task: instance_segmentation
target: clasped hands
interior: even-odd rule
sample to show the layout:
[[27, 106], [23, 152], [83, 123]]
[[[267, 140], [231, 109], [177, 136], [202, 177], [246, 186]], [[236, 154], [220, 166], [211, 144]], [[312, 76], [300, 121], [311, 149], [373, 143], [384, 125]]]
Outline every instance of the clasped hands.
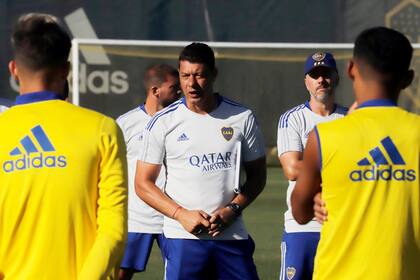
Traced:
[[180, 222], [184, 229], [191, 233], [195, 235], [206, 233], [211, 236], [214, 237], [218, 235], [232, 223], [236, 219], [235, 215], [231, 209], [227, 207], [223, 207], [215, 211], [210, 215], [205, 212], [201, 210], [188, 210], [183, 208], [179, 210], [173, 218]]

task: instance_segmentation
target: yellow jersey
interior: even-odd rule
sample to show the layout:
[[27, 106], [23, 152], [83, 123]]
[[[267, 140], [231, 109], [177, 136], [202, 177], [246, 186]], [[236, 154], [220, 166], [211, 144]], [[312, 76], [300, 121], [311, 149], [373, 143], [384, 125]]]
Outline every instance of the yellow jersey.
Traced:
[[420, 272], [420, 198], [419, 175], [420, 137], [420, 117], [396, 107], [390, 100], [372, 100], [360, 105], [358, 109], [344, 118], [317, 126], [316, 131], [319, 143], [322, 184], [322, 195], [328, 211], [328, 219], [323, 226], [315, 260], [314, 279], [342, 280], [369, 279], [394, 280], [399, 279], [418, 279]]
[[96, 112], [78, 107], [59, 99], [54, 92], [38, 92], [18, 96], [15, 105], [0, 115], [0, 199], [0, 279], [11, 280], [46, 279], [70, 279], [111, 279], [122, 256], [126, 235], [127, 177], [125, 154], [125, 146], [121, 132], [115, 122], [110, 118]]

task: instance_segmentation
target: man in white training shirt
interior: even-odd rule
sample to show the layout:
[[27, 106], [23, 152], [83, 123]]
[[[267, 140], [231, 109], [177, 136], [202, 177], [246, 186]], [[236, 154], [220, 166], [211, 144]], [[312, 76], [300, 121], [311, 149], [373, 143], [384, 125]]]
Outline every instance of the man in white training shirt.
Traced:
[[[217, 74], [213, 50], [208, 45], [200, 43], [192, 43], [184, 48], [179, 57], [180, 86], [186, 96], [155, 115], [144, 131], [142, 148], [140, 152], [136, 176], [136, 191], [144, 201], [165, 215], [164, 222], [166, 269], [165, 275], [167, 280], [178, 279], [258, 279], [256, 268], [252, 257], [255, 246], [244, 226], [241, 215], [242, 210], [252, 202], [264, 188], [266, 179], [266, 170], [264, 145], [260, 130], [253, 114], [250, 110], [213, 92], [213, 87]], [[241, 146], [240, 153], [247, 178], [239, 193], [235, 194], [236, 182], [235, 177], [237, 153], [239, 142]], [[166, 168], [167, 180], [164, 193], [157, 187], [155, 181], [163, 164]]]
[[[137, 163], [137, 159], [140, 147], [140, 138], [143, 130], [154, 114], [178, 99], [180, 94], [179, 85], [178, 71], [171, 66], [164, 64], [151, 65], [146, 69], [143, 82], [146, 90], [146, 100], [144, 104], [126, 113], [118, 118], [117, 121], [123, 132], [127, 148], [127, 153], [129, 184], [128, 215], [128, 239], [119, 275], [119, 280], [131, 279], [134, 273], [144, 271], [148, 261], [154, 240], [156, 240], [162, 251], [163, 235], [162, 237], [163, 215], [143, 202], [135, 193], [134, 184], [134, 180]], [[163, 167], [156, 181], [156, 185], [163, 189], [165, 182], [165, 172]]]
[[339, 82], [339, 78], [334, 57], [330, 53], [322, 52], [316, 52], [308, 57], [304, 67], [305, 85], [310, 95], [310, 100], [287, 111], [280, 118], [278, 126], [278, 135], [277, 142], [279, 159], [285, 176], [289, 181], [287, 193], [287, 202], [288, 210], [284, 213], [285, 226], [281, 248], [282, 260], [280, 274], [280, 280], [295, 279], [293, 280], [312, 279], [314, 260], [320, 233], [321, 226], [315, 219], [304, 225], [297, 224], [292, 215], [290, 197], [301, 168], [303, 151], [309, 134], [316, 124], [329, 121], [343, 117], [348, 109], [338, 105], [334, 101], [335, 90]]

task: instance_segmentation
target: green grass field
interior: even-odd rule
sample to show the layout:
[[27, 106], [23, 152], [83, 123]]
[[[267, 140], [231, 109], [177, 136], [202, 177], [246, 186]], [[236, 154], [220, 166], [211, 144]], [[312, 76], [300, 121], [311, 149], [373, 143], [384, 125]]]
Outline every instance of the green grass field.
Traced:
[[[279, 275], [280, 261], [280, 246], [284, 220], [283, 216], [286, 206], [286, 197], [287, 181], [282, 174], [282, 170], [278, 167], [272, 167], [268, 169], [267, 184], [263, 192], [250, 207], [247, 208], [244, 213], [245, 222], [248, 230], [255, 242], [256, 246], [254, 256], [260, 279], [265, 280], [278, 279]], [[163, 280], [163, 269], [162, 259], [158, 248], [155, 245], [147, 267], [147, 272], [136, 274], [133, 279]]]

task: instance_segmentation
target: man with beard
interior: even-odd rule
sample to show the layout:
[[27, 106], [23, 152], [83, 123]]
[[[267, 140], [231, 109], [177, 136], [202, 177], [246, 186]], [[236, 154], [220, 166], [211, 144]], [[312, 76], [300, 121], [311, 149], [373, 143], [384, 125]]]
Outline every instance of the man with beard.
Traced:
[[335, 60], [332, 54], [324, 52], [317, 52], [308, 56], [304, 67], [305, 85], [310, 95], [309, 101], [293, 108], [284, 113], [280, 118], [278, 128], [278, 137], [277, 142], [279, 159], [285, 176], [289, 181], [287, 193], [287, 201], [288, 209], [285, 213], [285, 227], [281, 247], [282, 261], [280, 275], [280, 280], [291, 279], [311, 279], [315, 254], [319, 238], [321, 226], [315, 219], [304, 225], [299, 225], [292, 216], [290, 197], [301, 169], [303, 152], [309, 133], [316, 124], [333, 120], [343, 117], [348, 109], [338, 105], [334, 101], [335, 90], [339, 82], [339, 77]]
[[[324, 221], [315, 261], [313, 279], [383, 279], [387, 280], [408, 279], [418, 279], [420, 254], [420, 193], [418, 180], [420, 156], [420, 117], [397, 107], [397, 100], [402, 91], [410, 85], [414, 76], [414, 71], [410, 68], [413, 52], [410, 42], [402, 33], [385, 27], [374, 27], [364, 31], [357, 36], [354, 46], [352, 59], [348, 62], [347, 73], [352, 82], [357, 108], [349, 115], [337, 121], [317, 125], [308, 137], [301, 172], [291, 197], [294, 218], [300, 223], [306, 223], [314, 217], [314, 209], [319, 220]], [[322, 203], [318, 195], [314, 205], [314, 195], [322, 191]], [[322, 209], [328, 212], [319, 213]]]

